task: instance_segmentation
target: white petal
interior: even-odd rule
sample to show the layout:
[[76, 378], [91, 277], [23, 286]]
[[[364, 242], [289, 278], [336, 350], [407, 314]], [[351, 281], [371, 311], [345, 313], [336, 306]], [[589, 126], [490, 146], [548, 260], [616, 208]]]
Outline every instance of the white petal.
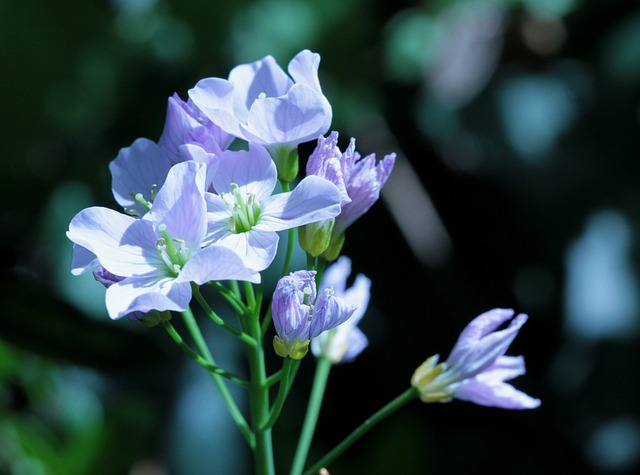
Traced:
[[203, 249], [189, 259], [177, 278], [177, 282], [192, 281], [200, 285], [209, 281], [228, 280], [239, 280], [260, 283], [260, 274], [245, 267], [243, 260], [232, 250], [221, 245], [214, 245]]

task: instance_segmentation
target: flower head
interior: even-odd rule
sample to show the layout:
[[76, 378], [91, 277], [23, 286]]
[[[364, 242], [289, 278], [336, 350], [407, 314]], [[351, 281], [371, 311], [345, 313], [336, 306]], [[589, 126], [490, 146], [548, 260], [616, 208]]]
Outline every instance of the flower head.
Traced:
[[[206, 229], [206, 210], [204, 198], [205, 168], [203, 164], [190, 161], [175, 165], [170, 171], [164, 184], [155, 198], [152, 209], [139, 220], [105, 208], [95, 207], [86, 209], [77, 214], [71, 222], [67, 236], [76, 246], [74, 265], [77, 272], [97, 263], [109, 274], [121, 279], [111, 279], [105, 295], [108, 314], [115, 319], [134, 312], [168, 311], [185, 311], [191, 298], [190, 282], [202, 284], [208, 281], [233, 279], [259, 282], [259, 275], [244, 266], [241, 259], [232, 251], [222, 246], [202, 247]], [[92, 254], [96, 260], [90, 260]]]
[[326, 331], [336, 327], [351, 317], [355, 311], [355, 307], [343, 299], [336, 296], [333, 288], [323, 288], [318, 297], [316, 293], [315, 271], [297, 271], [281, 278], [278, 282], [273, 296], [272, 309], [273, 320], [277, 335], [274, 339], [274, 347], [277, 354], [284, 357], [288, 356], [295, 359], [300, 359], [307, 353], [309, 341]]
[[259, 145], [252, 145], [249, 151], [228, 151], [221, 154], [219, 166], [213, 180], [213, 186], [217, 193], [206, 193], [208, 211], [208, 234], [206, 242], [214, 242], [232, 249], [243, 258], [247, 267], [259, 271], [269, 267], [275, 255], [278, 241], [277, 232], [335, 216], [340, 210], [340, 199], [337, 188], [328, 181], [318, 177], [309, 177], [302, 180], [293, 191], [272, 195], [277, 182], [277, 170], [267, 151]]
[[525, 373], [525, 365], [523, 356], [513, 357], [503, 355], [528, 317], [523, 314], [517, 315], [504, 330], [496, 330], [504, 323], [511, 319], [514, 314], [513, 310], [503, 309], [494, 309], [477, 317], [462, 331], [458, 340], [446, 362], [438, 364], [438, 355], [432, 356], [416, 369], [411, 380], [412, 385], [419, 390], [421, 399], [425, 402], [447, 402], [454, 398], [473, 402], [480, 405], [514, 409], [534, 408], [540, 406], [540, 400], [531, 397], [505, 382]]
[[308, 176], [320, 176], [332, 182], [340, 190], [341, 200], [341, 212], [335, 219], [332, 235], [332, 241], [326, 254], [327, 259], [332, 260], [336, 258], [344, 241], [344, 233], [347, 228], [368, 210], [378, 199], [382, 188], [392, 171], [395, 161], [395, 154], [389, 154], [376, 163], [375, 153], [362, 158], [355, 150], [355, 139], [351, 139], [350, 143], [343, 154], [337, 146], [338, 132], [333, 132], [327, 137], [320, 137], [316, 148], [309, 158], [306, 170]]
[[320, 289], [333, 288], [335, 296], [343, 299], [355, 308], [351, 317], [335, 328], [322, 333], [311, 341], [311, 350], [316, 357], [327, 356], [334, 364], [342, 362], [351, 362], [365, 349], [369, 342], [363, 332], [357, 327], [367, 308], [370, 295], [370, 280], [361, 274], [357, 276], [354, 283], [350, 288], [346, 289], [346, 281], [351, 271], [351, 260], [343, 255], [325, 271]]
[[304, 49], [293, 58], [288, 67], [289, 75], [285, 73], [272, 56], [267, 56], [260, 60], [252, 63], [239, 65], [232, 70], [227, 80], [216, 78], [207, 78], [200, 81], [189, 91], [189, 95], [194, 104], [214, 123], [227, 133], [252, 143], [257, 143], [268, 147], [282, 145], [292, 148], [301, 143], [311, 140], [324, 133], [329, 129], [332, 117], [332, 109], [321, 89], [318, 77], [319, 55]]

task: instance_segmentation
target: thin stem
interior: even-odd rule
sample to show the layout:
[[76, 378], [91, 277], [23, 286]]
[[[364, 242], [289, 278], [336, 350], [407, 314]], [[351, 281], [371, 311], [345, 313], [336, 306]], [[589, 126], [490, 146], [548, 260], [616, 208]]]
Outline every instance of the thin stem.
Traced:
[[316, 268], [316, 258], [311, 255], [312, 254], [307, 253], [306, 255], [307, 265], [307, 270], [315, 270]]
[[261, 333], [263, 337], [265, 335], [270, 323], [271, 323], [272, 317], [272, 308], [270, 304], [265, 315], [265, 316], [262, 322], [261, 327]]
[[415, 387], [411, 387], [382, 408], [357, 428], [339, 444], [311, 467], [305, 471], [303, 475], [316, 475], [320, 469], [326, 466], [339, 456], [361, 437], [379, 422], [410, 401], [417, 398], [420, 395]]
[[286, 356], [283, 362], [282, 377], [280, 382], [277, 396], [272, 407], [270, 417], [262, 429], [267, 429], [273, 427], [279, 416], [286, 400], [287, 396], [295, 378], [295, 376], [300, 365], [301, 360], [295, 360]]
[[208, 304], [202, 295], [197, 285], [193, 284], [192, 287], [192, 292], [195, 298], [203, 309], [211, 319], [215, 323], [225, 329], [248, 345], [253, 346], [256, 344], [254, 338], [226, 322], [215, 313]]
[[[292, 258], [295, 242], [295, 228], [290, 228], [287, 233], [287, 244], [284, 262], [282, 271], [281, 276], [288, 274]], [[283, 181], [281, 180], [280, 182], [283, 192], [287, 192], [291, 191], [291, 187], [289, 182]]]
[[[211, 378], [219, 391], [233, 419], [245, 437], [249, 446], [253, 449], [256, 445], [256, 441], [253, 433], [230, 393], [224, 381], [220, 376], [214, 373], [210, 373]], [[191, 336], [198, 351], [209, 364], [215, 365], [215, 362], [211, 354], [194, 316], [188, 307], [182, 314], [184, 322]]]
[[239, 315], [245, 314], [249, 311], [246, 306], [240, 297], [232, 290], [228, 289], [218, 282], [210, 282], [209, 284], [218, 291]]
[[274, 465], [271, 428], [264, 428], [269, 416], [269, 387], [266, 374], [264, 349], [262, 343], [262, 333], [260, 323], [260, 306], [262, 298], [262, 292], [260, 288], [256, 299], [252, 285], [246, 281], [245, 292], [248, 306], [251, 311], [246, 317], [246, 323], [248, 331], [256, 344], [248, 348], [250, 375], [250, 399], [252, 423], [256, 442], [254, 450], [256, 475], [275, 475]]
[[297, 475], [302, 473], [315, 430], [330, 370], [333, 362], [326, 356], [321, 356], [317, 361], [316, 369], [311, 393], [304, 422], [291, 470], [291, 475]]
[[277, 372], [270, 376], [266, 378], [265, 383], [266, 386], [269, 387], [273, 386], [276, 383], [282, 378], [283, 374], [283, 370], [281, 369], [277, 371]]
[[177, 331], [171, 324], [169, 321], [162, 321], [163, 326], [172, 338], [185, 353], [195, 362], [212, 373], [219, 375], [244, 387], [249, 388], [249, 382], [208, 362], [201, 356], [192, 350], [182, 338]]

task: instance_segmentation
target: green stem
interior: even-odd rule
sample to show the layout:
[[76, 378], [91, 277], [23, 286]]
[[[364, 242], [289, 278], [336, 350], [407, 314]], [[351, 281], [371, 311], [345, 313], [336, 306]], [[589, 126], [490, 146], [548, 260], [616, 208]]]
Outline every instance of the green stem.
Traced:
[[189, 347], [169, 321], [162, 321], [163, 326], [172, 338], [185, 353], [195, 362], [212, 373], [219, 375], [244, 387], [249, 388], [249, 382], [208, 362], [201, 356], [195, 352]]
[[382, 408], [357, 428], [338, 445], [306, 471], [303, 475], [316, 475], [320, 469], [326, 466], [339, 456], [355, 442], [379, 422], [410, 401], [417, 398], [420, 395], [415, 387], [411, 387]]
[[315, 430], [329, 374], [333, 362], [327, 356], [321, 356], [317, 361], [316, 369], [311, 393], [304, 422], [291, 470], [291, 475], [297, 475], [302, 473]]
[[[284, 262], [282, 271], [281, 276], [288, 274], [292, 258], [295, 242], [295, 228], [290, 228], [287, 233], [287, 244]], [[287, 192], [291, 191], [290, 183], [281, 180], [280, 182], [283, 192]]]
[[248, 347], [250, 374], [250, 399], [252, 423], [256, 442], [254, 450], [256, 475], [275, 475], [274, 465], [271, 428], [264, 428], [269, 418], [269, 387], [266, 374], [264, 348], [262, 342], [262, 332], [260, 324], [260, 306], [262, 298], [262, 292], [259, 288], [258, 298], [256, 299], [252, 285], [248, 281], [245, 285], [245, 292], [248, 306], [251, 311], [247, 316], [247, 324], [248, 332], [257, 344]]
[[250, 346], [255, 346], [256, 343], [254, 338], [235, 327], [227, 323], [214, 312], [203, 297], [197, 285], [192, 284], [192, 292], [195, 298], [203, 309], [211, 319], [215, 323], [231, 333], [242, 341]]
[[307, 265], [307, 270], [315, 270], [316, 268], [316, 258], [311, 255], [312, 254], [307, 253], [306, 255]]
[[295, 360], [286, 356], [283, 362], [282, 377], [280, 381], [278, 392], [271, 411], [270, 417], [263, 428], [266, 429], [273, 427], [281, 412], [288, 394], [291, 387], [300, 364], [301, 360]]
[[283, 374], [283, 370], [281, 369], [275, 373], [268, 377], [265, 381], [266, 386], [269, 387], [273, 386], [276, 383], [282, 378]]
[[246, 306], [240, 297], [232, 290], [228, 289], [218, 282], [210, 282], [209, 284], [219, 292], [232, 307], [238, 315], [242, 315], [248, 312], [248, 310]]
[[[211, 378], [219, 391], [233, 419], [245, 437], [250, 447], [254, 449], [256, 442], [255, 437], [252, 431], [230, 393], [224, 381], [220, 376], [214, 373], [210, 373]], [[215, 365], [215, 362], [211, 354], [204, 338], [200, 330], [193, 314], [188, 307], [182, 314], [184, 322], [191, 336], [198, 351], [209, 364]]]

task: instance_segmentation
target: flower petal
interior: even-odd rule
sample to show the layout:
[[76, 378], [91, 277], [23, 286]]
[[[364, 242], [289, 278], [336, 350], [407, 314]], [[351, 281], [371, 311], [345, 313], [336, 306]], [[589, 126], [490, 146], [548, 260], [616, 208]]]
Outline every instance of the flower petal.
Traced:
[[454, 367], [462, 379], [474, 376], [495, 363], [496, 359], [504, 354], [522, 326], [527, 321], [527, 316], [523, 314], [518, 315], [511, 322], [508, 328], [500, 331], [493, 331], [513, 315], [513, 310], [503, 309], [494, 309], [475, 318], [462, 332], [447, 361], [448, 365]]
[[232, 69], [229, 75], [229, 82], [233, 84], [235, 89], [237, 109], [244, 108], [247, 112], [255, 101], [262, 93], [268, 97], [278, 97], [286, 94], [293, 84], [293, 82], [280, 67], [272, 56], [268, 55], [261, 59], [252, 63], [239, 65]]
[[340, 212], [340, 203], [341, 199], [339, 191], [333, 184], [322, 178], [314, 176], [310, 176], [303, 179], [292, 192], [274, 195], [262, 204], [262, 213], [256, 229], [278, 231], [334, 217]]
[[206, 175], [206, 168], [204, 164], [191, 161], [176, 164], [170, 171], [164, 186], [159, 191], [152, 208], [143, 219], [153, 223], [156, 227], [161, 224], [165, 225], [170, 238], [183, 240], [187, 248], [194, 252], [199, 249], [206, 233], [207, 225], [206, 206], [204, 198], [204, 190]]
[[225, 132], [236, 137], [243, 137], [243, 132], [240, 128], [240, 121], [246, 121], [246, 111], [243, 109], [235, 110], [234, 101], [234, 87], [232, 83], [226, 80], [219, 78], [206, 78], [199, 81], [194, 87], [188, 91], [189, 97], [196, 107], [202, 111], [204, 115]]
[[227, 233], [222, 236], [214, 243], [227, 247], [236, 253], [241, 259], [245, 267], [254, 271], [259, 272], [269, 267], [276, 254], [279, 237], [275, 232], [254, 229], [250, 231], [242, 233]]
[[191, 281], [201, 285], [209, 281], [230, 280], [235, 280], [248, 281], [254, 283], [260, 283], [260, 274], [245, 267], [243, 260], [234, 252], [230, 249], [221, 245], [214, 245], [203, 249], [191, 257], [182, 270], [176, 280], [178, 282]]
[[67, 235], [71, 241], [96, 255], [101, 265], [114, 274], [125, 277], [152, 272], [159, 267], [163, 267], [164, 263], [158, 254], [155, 247], [156, 237], [151, 224], [144, 220], [138, 220], [107, 208], [93, 207], [81, 211], [71, 221]]
[[132, 198], [139, 192], [147, 201], [151, 200], [151, 190], [154, 185], [159, 189], [164, 183], [172, 164], [168, 158], [154, 142], [145, 138], [138, 138], [130, 147], [122, 148], [115, 159], [109, 163], [109, 167], [112, 177], [112, 191], [115, 199], [123, 208], [136, 210], [140, 216], [144, 215], [148, 210]]
[[257, 201], [261, 202], [271, 196], [277, 182], [277, 172], [276, 167], [268, 152], [264, 147], [252, 144], [249, 151], [228, 151], [222, 154], [218, 169], [213, 179], [213, 186], [218, 194], [232, 192], [232, 184], [236, 185], [246, 201], [248, 194], [253, 194]]
[[87, 271], [95, 268], [100, 265], [98, 260], [94, 253], [79, 245], [74, 243], [72, 249], [71, 272], [74, 275], [81, 275]]
[[455, 390], [455, 398], [462, 400], [469, 401], [480, 405], [496, 407], [507, 409], [530, 409], [538, 407], [541, 403], [539, 399], [533, 398], [529, 396], [525, 393], [516, 389], [511, 385], [502, 381], [498, 378], [481, 378], [484, 374], [471, 379], [468, 379], [460, 383]]
[[177, 283], [170, 277], [163, 277], [154, 272], [147, 275], [128, 278], [120, 282], [115, 283], [106, 290], [106, 304], [109, 315], [113, 320], [136, 311], [147, 313], [152, 310], [163, 311], [182, 311], [186, 310], [191, 299], [191, 288], [189, 282]]
[[351, 317], [356, 308], [348, 302], [334, 295], [333, 289], [324, 289], [320, 292], [316, 302], [311, 322], [309, 338], [315, 338], [323, 332], [336, 327], [344, 322]]
[[280, 144], [289, 144], [294, 145], [312, 140], [323, 134], [328, 130], [327, 117], [331, 116], [331, 110], [323, 96], [308, 86], [295, 83], [286, 95], [279, 97], [273, 97], [259, 98], [252, 103], [247, 119], [246, 126], [243, 126], [244, 135], [248, 140], [265, 145]]

